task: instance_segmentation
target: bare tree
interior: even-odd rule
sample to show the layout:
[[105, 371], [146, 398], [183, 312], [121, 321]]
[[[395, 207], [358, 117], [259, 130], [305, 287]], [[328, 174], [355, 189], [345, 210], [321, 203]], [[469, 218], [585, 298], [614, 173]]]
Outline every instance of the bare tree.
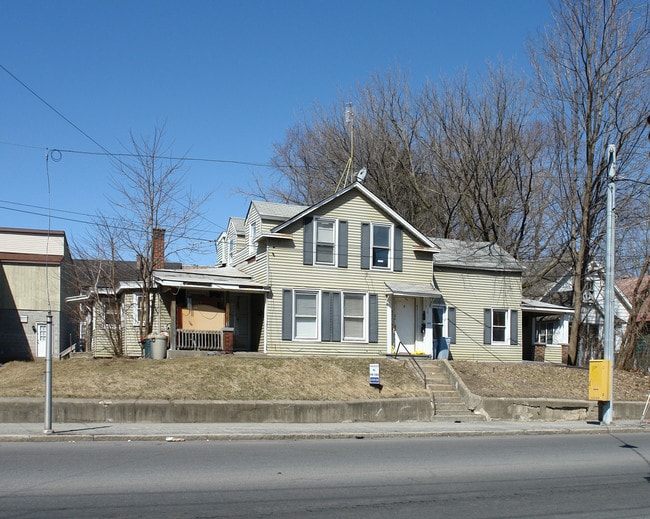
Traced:
[[[157, 126], [150, 137], [136, 138], [132, 133], [129, 152], [113, 158], [115, 171], [111, 178], [112, 194], [108, 195], [110, 210], [98, 215], [96, 229], [91, 241], [92, 254], [104, 261], [94, 263], [96, 269], [101, 268], [104, 281], [113, 292], [115, 305], [119, 304], [117, 289], [123, 275], [116, 274], [120, 263], [130, 262], [132, 273], [136, 279], [141, 303], [140, 337], [144, 337], [152, 331], [156, 301], [153, 274], [155, 269], [164, 268], [164, 258], [173, 255], [180, 257], [192, 248], [190, 236], [192, 228], [201, 216], [201, 207], [211, 194], [205, 193], [197, 197], [184, 186], [183, 160], [170, 157], [169, 150], [164, 141], [164, 129]], [[121, 334], [116, 331], [109, 333], [116, 356], [124, 352]], [[100, 272], [95, 272], [94, 276], [100, 280]], [[162, 245], [162, 250], [155, 249]]]
[[423, 146], [428, 166], [435, 180], [431, 183], [435, 204], [439, 206], [434, 216], [441, 226], [436, 229], [440, 236], [498, 243], [516, 257], [538, 257], [550, 241], [543, 227], [543, 216], [548, 192], [549, 174], [542, 156], [545, 148], [543, 125], [531, 118], [531, 102], [526, 98], [526, 86], [523, 79], [501, 65], [496, 68], [488, 67], [487, 75], [477, 81], [477, 87], [472, 87], [464, 75], [452, 81], [444, 80], [437, 86], [429, 84], [422, 99], [424, 123]]
[[[563, 233], [573, 259], [573, 302], [576, 319], [580, 319], [586, 275], [591, 261], [596, 257], [603, 234], [603, 219], [605, 194], [606, 146], [614, 143], [618, 148], [619, 170], [638, 175], [634, 160], [643, 114], [647, 113], [648, 61], [648, 4], [635, 6], [624, 0], [559, 0], [553, 7], [553, 26], [538, 37], [531, 48], [532, 60], [536, 73], [536, 90], [546, 117], [553, 129], [553, 170], [557, 172], [558, 185], [560, 190], [558, 230]], [[576, 363], [581, 326], [576, 325], [571, 328], [569, 351], [570, 362]]]
[[471, 89], [463, 78], [437, 89], [430, 85], [421, 92], [412, 92], [405, 73], [398, 71], [374, 77], [350, 96], [354, 107], [354, 129], [350, 131], [349, 120], [343, 111], [344, 103], [329, 111], [317, 106], [310, 118], [305, 118], [288, 131], [285, 142], [277, 146], [274, 162], [283, 180], [264, 192], [287, 202], [313, 203], [332, 193], [340, 186], [346, 164], [352, 157], [353, 169], [367, 167], [366, 184], [415, 226], [430, 235], [497, 242], [515, 255], [532, 254], [527, 245], [534, 242], [537, 251], [548, 241], [547, 235], [540, 239], [547, 173], [541, 160], [543, 145], [539, 124], [531, 119], [523, 81], [500, 66], [489, 71], [481, 89]]

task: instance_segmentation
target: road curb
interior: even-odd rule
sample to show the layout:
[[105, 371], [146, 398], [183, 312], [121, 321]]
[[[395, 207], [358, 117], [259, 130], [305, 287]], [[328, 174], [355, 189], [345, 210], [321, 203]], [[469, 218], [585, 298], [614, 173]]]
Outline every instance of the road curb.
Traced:
[[151, 433], [131, 433], [79, 434], [61, 433], [19, 434], [0, 434], [0, 442], [134, 442], [164, 442], [173, 443], [191, 441], [227, 441], [306, 440], [369, 439], [404, 438], [418, 438], [502, 436], [567, 435], [576, 435], [648, 433], [648, 429], [642, 425], [607, 426], [601, 425], [591, 427], [569, 427], [564, 425], [535, 428], [523, 428], [515, 425], [510, 428], [483, 428], [459, 430], [449, 428], [433, 430], [393, 431], [308, 432], [246, 433], [187, 433], [173, 434]]

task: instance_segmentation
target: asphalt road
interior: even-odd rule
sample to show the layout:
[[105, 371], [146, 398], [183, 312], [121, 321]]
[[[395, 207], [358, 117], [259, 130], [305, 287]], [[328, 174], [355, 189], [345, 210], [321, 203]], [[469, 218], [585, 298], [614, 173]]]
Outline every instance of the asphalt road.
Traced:
[[266, 517], [307, 518], [432, 518], [633, 518], [650, 517], [650, 434], [569, 435], [406, 439], [313, 440], [303, 441], [156, 442], [0, 443], [0, 518], [109, 518], [121, 517], [164, 518], [261, 518]]

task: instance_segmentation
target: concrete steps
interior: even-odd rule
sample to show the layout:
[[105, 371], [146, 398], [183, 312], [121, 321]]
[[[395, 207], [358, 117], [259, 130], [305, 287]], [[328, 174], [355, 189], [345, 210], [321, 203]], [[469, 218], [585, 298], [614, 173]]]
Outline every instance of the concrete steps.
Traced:
[[433, 421], [460, 422], [472, 422], [485, 421], [485, 417], [474, 413], [468, 409], [456, 390], [450, 382], [443, 367], [439, 361], [431, 360], [417, 360], [418, 363], [426, 375], [427, 387], [431, 393], [434, 407], [434, 414]]

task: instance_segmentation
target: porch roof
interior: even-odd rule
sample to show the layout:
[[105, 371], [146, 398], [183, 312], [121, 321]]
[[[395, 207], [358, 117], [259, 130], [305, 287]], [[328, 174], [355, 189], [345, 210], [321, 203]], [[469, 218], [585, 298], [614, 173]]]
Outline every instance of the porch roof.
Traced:
[[156, 270], [153, 274], [154, 279], [157, 284], [164, 287], [183, 288], [190, 288], [208, 290], [219, 290], [233, 292], [262, 293], [268, 292], [268, 288], [260, 284], [252, 282], [250, 277], [238, 270], [231, 267], [211, 267], [202, 269]]
[[393, 282], [385, 282], [385, 284], [394, 295], [398, 296], [417, 297], [436, 298], [441, 299], [443, 294], [431, 284], [427, 285]]
[[541, 314], [575, 314], [573, 309], [536, 300], [523, 298], [521, 307], [523, 311]]

